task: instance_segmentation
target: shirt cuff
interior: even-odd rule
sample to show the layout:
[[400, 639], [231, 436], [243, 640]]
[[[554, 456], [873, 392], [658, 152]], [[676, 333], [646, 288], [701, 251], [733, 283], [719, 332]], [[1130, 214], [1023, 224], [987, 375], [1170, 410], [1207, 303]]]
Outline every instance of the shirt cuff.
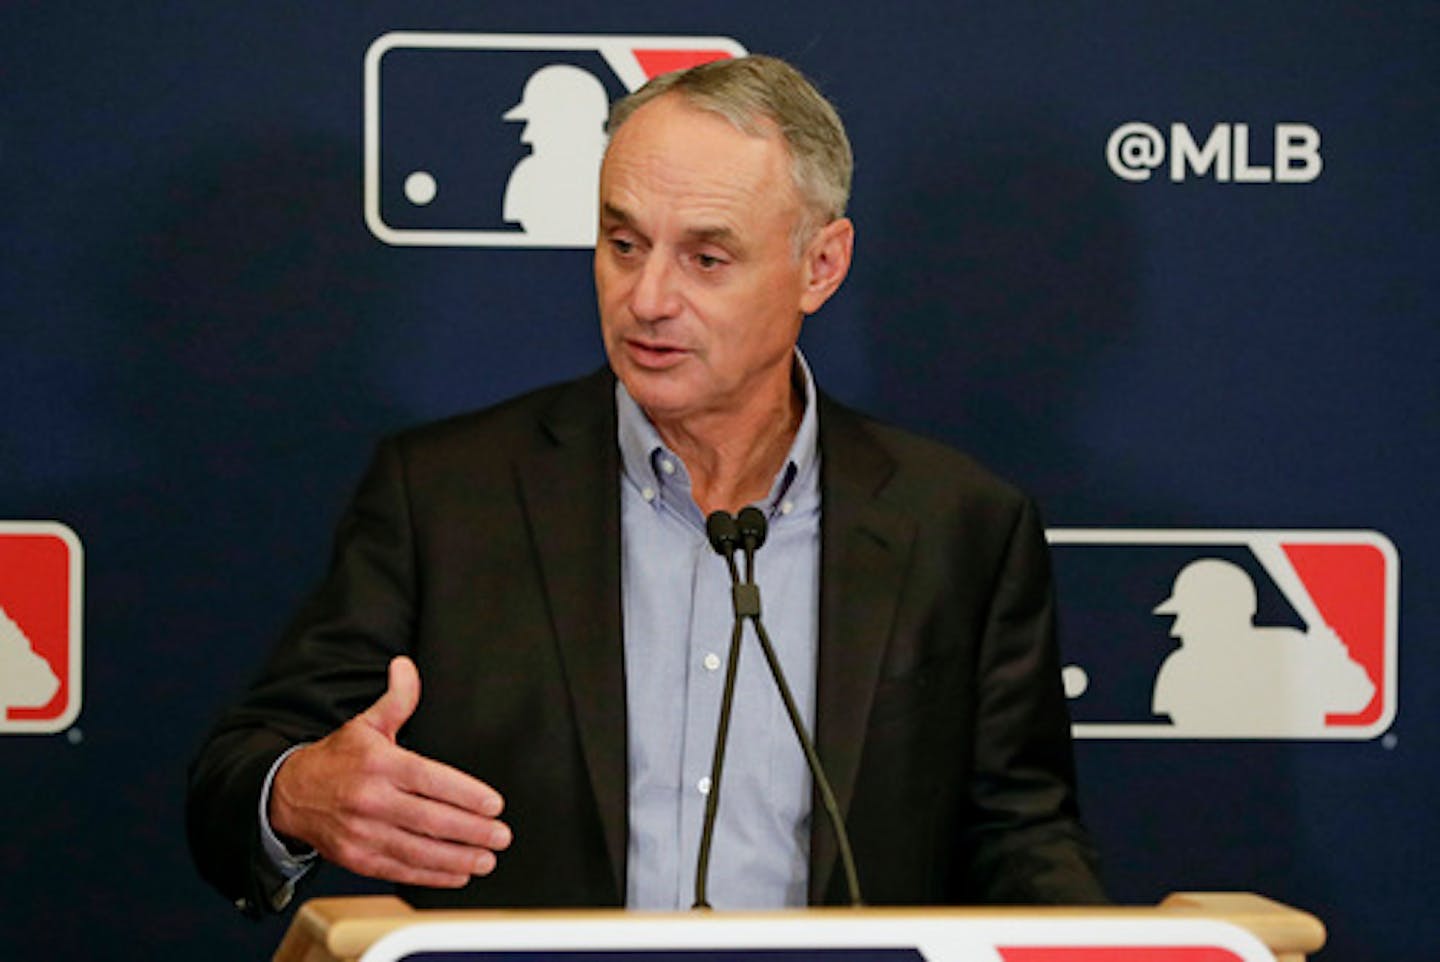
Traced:
[[309, 743], [301, 743], [290, 748], [278, 757], [267, 773], [259, 799], [258, 816], [262, 848], [272, 864], [286, 881], [278, 891], [271, 895], [272, 906], [278, 911], [284, 908], [292, 898], [296, 882], [312, 867], [317, 858], [317, 853], [312, 850], [295, 854], [281, 841], [272, 828], [268, 816], [268, 808], [274, 777], [279, 768], [293, 752]]

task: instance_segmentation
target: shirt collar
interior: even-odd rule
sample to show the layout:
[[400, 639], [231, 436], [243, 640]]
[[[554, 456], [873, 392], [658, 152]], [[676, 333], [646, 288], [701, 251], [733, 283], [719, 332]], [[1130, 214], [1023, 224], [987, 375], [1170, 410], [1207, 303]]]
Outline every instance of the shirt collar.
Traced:
[[[689, 478], [682, 461], [665, 445], [654, 426], [617, 378], [615, 389], [619, 445], [625, 479], [641, 491], [646, 501], [659, 504], [662, 500], [690, 513], [703, 524], [690, 493]], [[797, 346], [792, 376], [799, 379], [805, 410], [786, 459], [773, 481], [765, 506], [767, 515], [788, 514], [797, 502], [818, 496], [818, 418], [814, 380], [807, 363]], [[673, 470], [663, 469], [667, 462]]]

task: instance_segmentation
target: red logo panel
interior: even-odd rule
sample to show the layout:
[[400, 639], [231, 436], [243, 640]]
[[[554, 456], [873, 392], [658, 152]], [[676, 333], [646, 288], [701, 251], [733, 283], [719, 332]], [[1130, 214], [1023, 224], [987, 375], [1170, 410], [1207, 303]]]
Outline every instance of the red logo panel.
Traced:
[[0, 522], [0, 733], [47, 733], [65, 730], [79, 714], [81, 699], [82, 548], [78, 539], [68, 527], [54, 522]]

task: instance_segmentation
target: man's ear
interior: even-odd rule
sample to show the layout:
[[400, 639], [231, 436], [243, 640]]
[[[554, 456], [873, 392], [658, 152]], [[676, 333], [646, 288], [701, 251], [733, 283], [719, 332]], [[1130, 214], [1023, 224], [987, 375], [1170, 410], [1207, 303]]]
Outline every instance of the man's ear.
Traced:
[[847, 218], [842, 217], [831, 222], [819, 230], [811, 240], [802, 255], [805, 273], [800, 308], [805, 315], [814, 314], [839, 287], [848, 273], [853, 253], [854, 235], [853, 223]]

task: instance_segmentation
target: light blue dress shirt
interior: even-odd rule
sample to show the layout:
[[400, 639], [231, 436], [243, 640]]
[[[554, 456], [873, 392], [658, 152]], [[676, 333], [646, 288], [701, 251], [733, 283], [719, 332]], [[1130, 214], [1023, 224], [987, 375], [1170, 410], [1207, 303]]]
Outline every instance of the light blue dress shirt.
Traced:
[[[733, 619], [729, 575], [724, 560], [710, 547], [685, 465], [666, 445], [623, 386], [617, 383], [618, 436], [622, 461], [622, 595], [629, 754], [629, 837], [626, 905], [637, 909], [681, 909], [693, 904], [696, 865]], [[811, 807], [811, 777], [750, 623], [746, 623], [708, 878], [708, 902], [717, 909], [799, 906], [806, 904]], [[788, 456], [761, 508], [770, 520], [767, 540], [755, 559], [764, 622], [808, 729], [813, 732], [818, 635], [820, 516], [818, 426], [812, 378], [797, 351], [797, 369], [805, 390], [805, 413]]]

